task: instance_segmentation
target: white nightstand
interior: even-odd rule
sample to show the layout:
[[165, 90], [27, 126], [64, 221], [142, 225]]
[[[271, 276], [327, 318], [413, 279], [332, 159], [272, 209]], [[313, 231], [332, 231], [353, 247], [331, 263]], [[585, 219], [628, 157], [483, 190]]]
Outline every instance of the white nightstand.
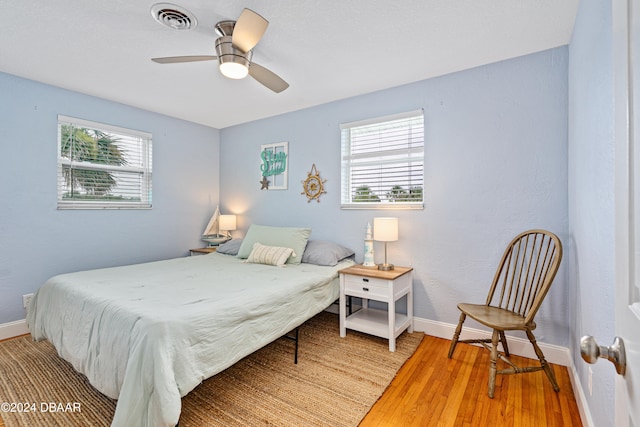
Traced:
[[[350, 329], [389, 339], [389, 350], [393, 352], [396, 347], [396, 338], [406, 329], [413, 333], [413, 315], [412, 268], [396, 266], [394, 270], [386, 271], [379, 270], [375, 267], [365, 267], [361, 265], [356, 265], [339, 271], [340, 277], [340, 337], [346, 337], [346, 329]], [[363, 302], [363, 308], [347, 317], [346, 300], [348, 296], [361, 297]], [[396, 301], [406, 295], [407, 314], [396, 313], [395, 306]], [[387, 302], [388, 311], [368, 308], [368, 300]]]

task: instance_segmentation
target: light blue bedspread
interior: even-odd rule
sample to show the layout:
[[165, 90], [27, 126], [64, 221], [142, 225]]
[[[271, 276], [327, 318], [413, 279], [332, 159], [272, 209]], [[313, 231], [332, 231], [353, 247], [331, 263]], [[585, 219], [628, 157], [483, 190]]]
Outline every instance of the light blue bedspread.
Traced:
[[92, 385], [105, 395], [118, 400], [112, 426], [175, 426], [179, 419], [182, 398], [204, 380], [225, 369], [244, 357], [293, 329], [331, 304], [339, 295], [337, 271], [353, 264], [346, 260], [333, 267], [323, 267], [310, 264], [288, 265], [284, 268], [243, 262], [235, 257], [214, 253], [209, 255], [188, 257], [156, 262], [58, 275], [48, 280], [34, 296], [26, 319], [35, 340], [47, 339], [55, 346], [60, 356], [71, 363], [76, 370], [86, 375]]

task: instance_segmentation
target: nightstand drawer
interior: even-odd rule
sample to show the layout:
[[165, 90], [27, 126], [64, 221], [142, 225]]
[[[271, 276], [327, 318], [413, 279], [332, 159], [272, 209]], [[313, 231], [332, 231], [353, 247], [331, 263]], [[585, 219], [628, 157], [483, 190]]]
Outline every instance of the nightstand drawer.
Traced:
[[389, 281], [383, 279], [368, 277], [347, 275], [345, 278], [345, 294], [366, 298], [386, 300], [389, 296]]

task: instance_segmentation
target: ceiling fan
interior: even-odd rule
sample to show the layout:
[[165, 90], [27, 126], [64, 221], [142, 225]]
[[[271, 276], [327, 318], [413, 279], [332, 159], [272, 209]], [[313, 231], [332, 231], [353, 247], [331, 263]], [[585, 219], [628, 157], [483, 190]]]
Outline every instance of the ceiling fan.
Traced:
[[264, 17], [249, 9], [245, 8], [237, 21], [226, 20], [218, 22], [214, 28], [219, 37], [215, 42], [216, 56], [210, 55], [184, 56], [152, 58], [154, 62], [162, 64], [218, 60], [221, 73], [228, 78], [241, 79], [249, 75], [263, 85], [275, 92], [279, 93], [289, 87], [288, 83], [268, 69], [252, 61], [253, 49], [260, 40], [266, 30], [269, 23]]

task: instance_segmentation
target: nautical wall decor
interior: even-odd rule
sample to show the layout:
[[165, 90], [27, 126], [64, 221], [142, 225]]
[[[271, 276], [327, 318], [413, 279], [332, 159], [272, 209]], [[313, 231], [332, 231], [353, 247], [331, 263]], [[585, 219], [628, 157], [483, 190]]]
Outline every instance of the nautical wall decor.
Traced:
[[327, 193], [324, 189], [324, 183], [326, 180], [321, 179], [320, 175], [316, 168], [315, 164], [313, 164], [311, 170], [308, 174], [307, 178], [302, 182], [304, 191], [300, 194], [304, 194], [308, 197], [308, 202], [315, 199], [318, 203], [320, 201], [319, 199], [322, 194]]
[[287, 189], [288, 181], [288, 142], [279, 142], [281, 143], [265, 144], [261, 145], [260, 161], [261, 182], [261, 189], [274, 190], [283, 190]]
[[266, 176], [263, 176], [260, 182], [261, 186], [261, 190], [267, 190], [269, 189], [269, 185], [270, 181], [268, 180]]

